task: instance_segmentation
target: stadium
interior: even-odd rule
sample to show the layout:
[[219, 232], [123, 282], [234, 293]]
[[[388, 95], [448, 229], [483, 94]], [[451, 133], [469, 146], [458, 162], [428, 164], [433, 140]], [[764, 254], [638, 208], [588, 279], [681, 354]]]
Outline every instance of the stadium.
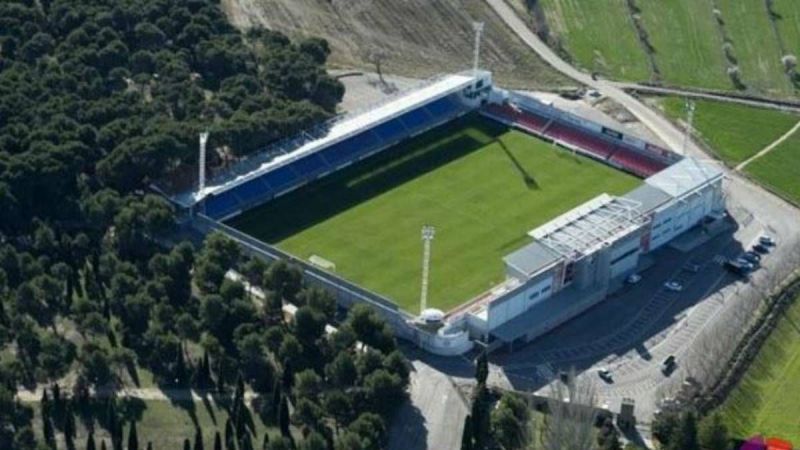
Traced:
[[[490, 72], [476, 70], [437, 77], [408, 92], [402, 92], [364, 110], [343, 115], [227, 167], [213, 170], [206, 181], [204, 138], [201, 142], [200, 182], [195, 188], [168, 195], [170, 199], [190, 213], [191, 222], [200, 232], [223, 231], [253, 254], [269, 259], [286, 258], [302, 265], [308, 280], [333, 291], [344, 308], [357, 302], [372, 304], [393, 324], [398, 334], [435, 353], [449, 355], [467, 352], [477, 340], [491, 350], [536, 338], [600, 302], [642, 264], [640, 257], [661, 247], [689, 229], [706, 226], [724, 211], [721, 171], [706, 162], [688, 158], [524, 95], [494, 86]], [[423, 245], [420, 229], [435, 226], [435, 235], [427, 236], [429, 246]]]

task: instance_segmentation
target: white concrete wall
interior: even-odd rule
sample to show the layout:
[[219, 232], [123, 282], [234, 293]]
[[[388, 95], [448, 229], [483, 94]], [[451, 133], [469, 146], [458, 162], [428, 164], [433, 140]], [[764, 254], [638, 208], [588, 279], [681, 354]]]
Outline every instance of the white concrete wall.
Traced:
[[524, 288], [517, 291], [509, 297], [504, 298], [489, 305], [487, 323], [488, 329], [491, 330], [527, 311], [531, 307], [552, 295], [553, 277], [552, 271], [549, 271], [542, 276], [530, 281]]

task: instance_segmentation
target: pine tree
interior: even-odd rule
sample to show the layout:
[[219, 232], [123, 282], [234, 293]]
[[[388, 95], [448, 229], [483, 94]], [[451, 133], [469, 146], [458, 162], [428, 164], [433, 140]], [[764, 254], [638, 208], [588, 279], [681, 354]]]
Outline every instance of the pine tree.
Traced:
[[204, 450], [204, 446], [202, 432], [200, 427], [198, 426], [196, 429], [194, 445], [194, 450]]
[[214, 445], [213, 450], [223, 450], [222, 447], [222, 442], [221, 437], [219, 431], [215, 431]]
[[669, 445], [667, 447], [668, 450], [699, 450], [700, 448], [698, 441], [696, 417], [692, 412], [686, 412], [681, 418], [679, 426], [674, 430], [674, 434], [670, 439]]
[[128, 450], [139, 450], [139, 446], [137, 429], [135, 421], [131, 421], [131, 424], [128, 437]]
[[88, 435], [87, 440], [86, 450], [96, 450], [96, 447], [94, 435], [94, 431], [90, 430]]

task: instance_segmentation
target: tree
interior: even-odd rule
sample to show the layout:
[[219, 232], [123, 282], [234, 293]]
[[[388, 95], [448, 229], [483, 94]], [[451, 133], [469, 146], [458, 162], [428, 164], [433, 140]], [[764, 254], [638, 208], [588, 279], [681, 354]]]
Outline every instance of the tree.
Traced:
[[280, 401], [278, 411], [278, 422], [279, 426], [282, 436], [288, 438], [291, 436], [290, 431], [290, 419], [289, 414], [288, 403], [286, 397], [282, 395]]
[[341, 352], [336, 355], [333, 361], [326, 365], [325, 370], [325, 374], [328, 381], [332, 386], [342, 388], [351, 386], [355, 383], [358, 374], [352, 356], [347, 352]]
[[604, 422], [598, 435], [598, 439], [597, 439], [600, 450], [622, 450], [622, 446], [619, 440], [619, 434], [611, 418], [607, 418]]
[[691, 412], [687, 412], [681, 415], [679, 426], [674, 431], [669, 443], [666, 448], [669, 450], [699, 450], [698, 436], [696, 416]]
[[461, 450], [473, 450], [473, 440], [472, 417], [468, 414], [465, 418], [465, 420], [462, 432], [461, 446]]
[[477, 359], [475, 377], [479, 384], [486, 384], [489, 372], [488, 365], [488, 357], [487, 352], [483, 351]]
[[222, 447], [222, 442], [221, 437], [219, 431], [216, 431], [215, 433], [213, 450], [223, 450]]
[[96, 447], [94, 435], [94, 431], [90, 428], [87, 439], [86, 450], [96, 450]]
[[194, 443], [194, 450], [204, 450], [204, 446], [202, 432], [200, 427], [198, 426], [196, 429]]
[[701, 422], [699, 430], [699, 437], [700, 447], [704, 450], [728, 450], [730, 447], [730, 440], [727, 427], [723, 422], [719, 413], [715, 413], [708, 417]]
[[136, 421], [131, 421], [128, 438], [128, 450], [139, 450], [138, 436], [137, 432]]
[[191, 450], [191, 444], [189, 438], [185, 438], [183, 442], [183, 450]]
[[505, 449], [513, 449], [524, 448], [529, 441], [529, 429], [530, 415], [528, 405], [519, 397], [513, 394], [505, 393], [491, 413], [491, 425], [492, 433], [496, 441], [500, 443]]

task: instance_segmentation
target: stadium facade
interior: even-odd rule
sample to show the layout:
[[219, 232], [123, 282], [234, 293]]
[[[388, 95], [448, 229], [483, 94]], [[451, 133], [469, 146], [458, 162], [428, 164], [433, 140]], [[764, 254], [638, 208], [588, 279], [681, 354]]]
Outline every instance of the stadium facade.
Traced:
[[[683, 157], [650, 143], [523, 95], [493, 86], [490, 72], [474, 71], [435, 78], [409, 92], [400, 93], [371, 108], [341, 116], [299, 136], [279, 143], [210, 176], [208, 185], [169, 195], [170, 199], [188, 211], [200, 231], [221, 230], [255, 253], [270, 259], [289, 257], [303, 266], [309, 279], [331, 289], [344, 307], [360, 301], [372, 304], [393, 324], [398, 334], [437, 354], [452, 355], [468, 351], [477, 339], [492, 349], [534, 339], [592, 307], [621, 286], [627, 276], [638, 270], [642, 256], [663, 246], [691, 228], [701, 226], [725, 210], [722, 188], [723, 173], [714, 163]], [[465, 114], [475, 112], [645, 179], [643, 185], [622, 196], [603, 194], [529, 232], [531, 243], [504, 257], [506, 278], [503, 282], [445, 315], [443, 324], [422, 323], [385, 298], [223, 225], [222, 221], [300, 187]]]

